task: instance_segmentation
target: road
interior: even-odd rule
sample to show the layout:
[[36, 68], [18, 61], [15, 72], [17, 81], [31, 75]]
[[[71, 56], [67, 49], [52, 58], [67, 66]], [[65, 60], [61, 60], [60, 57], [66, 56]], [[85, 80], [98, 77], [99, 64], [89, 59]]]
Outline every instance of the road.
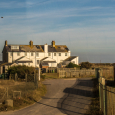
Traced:
[[89, 105], [91, 101], [92, 91], [92, 83], [91, 78], [86, 78], [74, 79], [70, 78], [72, 79], [54, 79], [46, 80], [43, 82], [47, 87], [47, 94], [38, 102], [33, 105], [30, 106], [20, 110], [5, 112], [1, 112], [0, 115], [83, 115], [86, 111], [87, 110]]

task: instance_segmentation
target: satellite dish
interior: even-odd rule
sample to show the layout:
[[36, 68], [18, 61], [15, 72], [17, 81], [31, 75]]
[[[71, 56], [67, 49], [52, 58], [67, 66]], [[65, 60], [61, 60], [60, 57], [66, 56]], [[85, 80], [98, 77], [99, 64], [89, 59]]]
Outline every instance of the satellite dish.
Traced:
[[2, 16], [1, 18], [3, 18]]

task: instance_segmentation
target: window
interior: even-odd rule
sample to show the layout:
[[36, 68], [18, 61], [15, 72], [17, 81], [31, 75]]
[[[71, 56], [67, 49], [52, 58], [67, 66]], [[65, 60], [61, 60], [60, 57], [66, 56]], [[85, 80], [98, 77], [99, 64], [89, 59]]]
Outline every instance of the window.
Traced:
[[31, 52], [31, 56], [33, 56], [33, 52]]
[[12, 56], [12, 52], [10, 52], [10, 56]]
[[54, 53], [54, 56], [56, 56], [56, 53]]
[[48, 56], [51, 56], [51, 53], [48, 53]]
[[27, 56], [27, 52], [25, 52], [25, 56]]
[[40, 60], [37, 60], [37, 64], [41, 63], [40, 62]]
[[67, 56], [67, 53], [65, 53], [65, 56]]
[[59, 56], [61, 56], [61, 53], [59, 53]]
[[30, 65], [30, 63], [27, 64]]
[[24, 63], [21, 64], [24, 65]]
[[11, 49], [19, 49], [19, 46], [11, 46]]
[[20, 52], [17, 52], [17, 56], [20, 56]]
[[36, 56], [39, 56], [39, 54], [40, 53], [36, 52]]

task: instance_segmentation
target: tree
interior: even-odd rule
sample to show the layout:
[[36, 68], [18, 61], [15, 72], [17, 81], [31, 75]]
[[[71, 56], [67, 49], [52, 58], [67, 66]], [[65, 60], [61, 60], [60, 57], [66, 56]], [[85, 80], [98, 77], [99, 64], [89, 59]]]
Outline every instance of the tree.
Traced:
[[88, 62], [82, 62], [81, 64], [81, 68], [86, 68], [87, 69], [91, 68], [92, 64]]

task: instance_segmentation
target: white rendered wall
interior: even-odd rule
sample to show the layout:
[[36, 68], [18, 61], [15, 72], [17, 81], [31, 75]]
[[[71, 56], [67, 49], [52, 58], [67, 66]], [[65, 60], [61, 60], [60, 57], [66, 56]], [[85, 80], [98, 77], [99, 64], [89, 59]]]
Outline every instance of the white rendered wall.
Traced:
[[74, 58], [71, 62], [73, 63], [74, 60], [75, 64], [79, 65], [77, 64], [79, 64], [78, 59], [80, 57], [78, 57]]
[[[37, 60], [40, 60], [46, 57], [49, 57], [55, 60], [56, 62], [58, 62], [52, 66], [57, 66], [57, 63], [60, 63], [62, 61], [69, 57], [70, 57], [71, 53], [70, 55], [71, 52], [69, 51], [67, 52], [49, 52], [51, 55], [52, 56], [48, 56], [48, 52], [38, 52], [39, 54], [37, 57], [35, 54], [36, 52], [33, 52], [33, 56], [31, 56], [31, 52], [26, 52], [27, 54], [27, 56], [25, 56], [25, 52], [20, 52], [20, 56], [17, 55], [17, 52], [13, 52], [13, 61], [17, 60], [18, 59], [23, 56], [24, 56], [29, 59], [32, 60], [33, 63], [30, 63], [30, 65], [27, 63], [23, 64], [25, 65], [37, 67], [39, 67], [39, 64], [37, 64]], [[8, 52], [8, 63], [12, 63], [12, 56], [10, 56], [10, 52]], [[54, 53], [56, 53], [56, 56], [54, 56]], [[61, 56], [59, 56], [59, 53], [61, 53]], [[65, 56], [65, 53], [67, 53], [67, 56]], [[22, 65], [21, 63], [20, 65]]]

